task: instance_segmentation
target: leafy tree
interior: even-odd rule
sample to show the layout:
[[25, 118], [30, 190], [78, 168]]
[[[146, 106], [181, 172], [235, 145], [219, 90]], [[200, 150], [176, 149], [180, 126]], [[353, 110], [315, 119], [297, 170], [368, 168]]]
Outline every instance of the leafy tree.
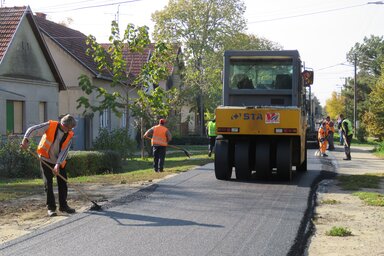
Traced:
[[246, 29], [246, 23], [244, 18], [245, 6], [243, 1], [233, 0], [170, 0], [168, 4], [164, 9], [153, 14], [152, 19], [156, 22], [154, 33], [154, 38], [161, 38], [173, 42], [181, 42], [184, 48], [184, 58], [186, 63], [185, 72], [183, 75], [185, 87], [183, 91], [184, 95], [187, 95], [193, 111], [197, 112], [199, 116], [200, 134], [204, 133], [205, 126], [204, 115], [211, 116], [214, 111], [221, 101], [221, 71], [223, 67], [223, 53], [225, 49], [254, 50], [263, 50], [281, 49], [279, 45], [263, 38], [259, 38], [254, 35], [248, 35], [244, 32]]
[[[363, 119], [365, 126], [368, 132], [372, 135], [378, 137], [381, 142], [384, 138], [384, 74], [383, 72], [376, 85], [372, 91], [369, 95], [369, 110], [364, 114]], [[384, 70], [384, 64], [383, 67]]]
[[[140, 53], [150, 45], [148, 30], [147, 26], [136, 27], [132, 24], [128, 24], [122, 37], [120, 37], [119, 25], [113, 20], [111, 28], [111, 35], [109, 39], [110, 44], [106, 47], [97, 43], [96, 38], [90, 35], [87, 40], [88, 45], [87, 54], [92, 56], [97, 66], [100, 73], [111, 77], [110, 90], [93, 85], [89, 77], [83, 75], [79, 77], [79, 84], [82, 90], [88, 95], [95, 93], [99, 102], [91, 104], [89, 97], [82, 97], [77, 100], [78, 104], [78, 108], [84, 107], [86, 111], [96, 112], [107, 109], [111, 109], [117, 116], [121, 116], [123, 112], [130, 110], [140, 102], [149, 101], [153, 108], [161, 107], [161, 111], [157, 111], [164, 117], [169, 116], [169, 108], [162, 107], [163, 97], [167, 97], [168, 92], [159, 93], [162, 89], [151, 90], [152, 87], [157, 85], [160, 80], [165, 80], [169, 73], [169, 66], [174, 62], [174, 47], [161, 42], [156, 43], [152, 52], [151, 57], [148, 62], [144, 64], [139, 75], [134, 77], [131, 72], [132, 68], [132, 59], [127, 61], [124, 57], [124, 53], [127, 51]], [[148, 110], [143, 108], [141, 113], [136, 107], [135, 112], [136, 116], [152, 118], [158, 118], [152, 114]], [[137, 90], [139, 91], [143, 90], [147, 93], [138, 93], [139, 98], [131, 96], [132, 92]], [[129, 124], [129, 116], [127, 113], [126, 117]], [[170, 94], [175, 93], [171, 90]]]
[[[364, 131], [359, 131], [361, 129], [363, 130], [369, 126], [374, 126], [365, 122], [374, 122], [377, 120], [373, 117], [368, 118], [369, 114], [365, 115], [370, 109], [373, 103], [371, 103], [372, 98], [370, 96], [371, 91], [376, 90], [377, 81], [382, 73], [381, 67], [384, 63], [384, 40], [382, 36], [376, 36], [372, 35], [369, 37], [365, 37], [362, 44], [356, 43], [354, 47], [349, 52], [347, 55], [347, 60], [351, 63], [355, 63], [355, 60], [358, 68], [357, 81], [357, 120], [362, 121], [358, 130], [357, 129], [358, 134], [365, 134]], [[349, 86], [350, 90], [348, 90], [346, 96], [348, 104], [354, 105], [354, 90], [353, 86]], [[375, 124], [376, 128], [381, 124]], [[367, 129], [372, 133], [373, 129]], [[348, 80], [352, 83], [353, 83], [353, 80]]]
[[338, 115], [345, 112], [344, 96], [341, 95], [334, 91], [335, 92], [332, 92], [331, 98], [327, 99], [326, 102], [325, 110], [328, 115], [333, 119], [337, 119]]
[[362, 44], [358, 43], [351, 49], [347, 55], [347, 60], [351, 63], [355, 63], [355, 56], [357, 60], [357, 65], [359, 69], [365, 71], [369, 75], [376, 77], [379, 77], [381, 74], [381, 66], [384, 61], [384, 41], [383, 36], [377, 36], [371, 35], [369, 38], [365, 37]]
[[[184, 83], [189, 86], [186, 89], [190, 99], [196, 99], [190, 103], [194, 103], [199, 116], [200, 126], [200, 133], [204, 134], [204, 121], [205, 103], [207, 99], [212, 99], [216, 97], [214, 92], [220, 88], [219, 72], [216, 64], [212, 67], [209, 66], [212, 54], [217, 53], [223, 48], [223, 44], [228, 38], [232, 38], [240, 31], [245, 31], [246, 23], [243, 15], [245, 11], [245, 6], [242, 1], [234, 0], [170, 0], [167, 5], [162, 11], [158, 11], [153, 14], [151, 18], [155, 21], [154, 36], [155, 39], [165, 39], [171, 42], [181, 42], [184, 47], [184, 54], [186, 65], [184, 77]], [[212, 91], [212, 87], [217, 88]]]

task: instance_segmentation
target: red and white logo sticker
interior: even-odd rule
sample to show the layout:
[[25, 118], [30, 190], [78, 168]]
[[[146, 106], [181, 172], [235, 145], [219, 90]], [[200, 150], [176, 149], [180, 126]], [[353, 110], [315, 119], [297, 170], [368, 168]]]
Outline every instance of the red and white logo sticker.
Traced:
[[266, 113], [265, 118], [265, 123], [269, 124], [273, 124], [280, 123], [280, 113], [276, 112], [274, 113]]

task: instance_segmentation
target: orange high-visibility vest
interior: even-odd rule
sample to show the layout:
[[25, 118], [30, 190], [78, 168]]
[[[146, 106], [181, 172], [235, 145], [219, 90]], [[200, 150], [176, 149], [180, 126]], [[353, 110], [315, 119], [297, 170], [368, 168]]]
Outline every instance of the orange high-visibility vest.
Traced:
[[[48, 159], [49, 159], [49, 151], [51, 146], [54, 142], [55, 138], [55, 134], [58, 127], [59, 123], [58, 121], [49, 120], [49, 126], [42, 137], [38, 146], [37, 151], [38, 154]], [[64, 142], [62, 143], [61, 150], [65, 148], [67, 146], [74, 134], [73, 131], [69, 131], [68, 135]], [[66, 163], [66, 161], [61, 162], [61, 167], [64, 168]]]
[[153, 135], [151, 141], [152, 147], [153, 145], [164, 146], [168, 146], [168, 142], [166, 134], [168, 130], [167, 128], [161, 125], [158, 125], [153, 127]]
[[328, 132], [327, 128], [320, 127], [318, 131], [318, 139], [320, 140], [322, 138], [326, 138], [328, 136]]

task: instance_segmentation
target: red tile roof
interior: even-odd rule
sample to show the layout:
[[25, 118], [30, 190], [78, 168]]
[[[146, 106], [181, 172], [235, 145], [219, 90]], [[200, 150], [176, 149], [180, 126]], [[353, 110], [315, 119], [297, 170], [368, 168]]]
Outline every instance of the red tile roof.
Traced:
[[[100, 72], [97, 69], [97, 64], [93, 61], [92, 57], [87, 55], [86, 51], [88, 47], [86, 43], [87, 36], [80, 32], [67, 27], [48, 20], [43, 17], [38, 16], [34, 16], [35, 19], [41, 31], [55, 42], [65, 51], [94, 74], [94, 75], [99, 77]], [[101, 72], [101, 74], [105, 79], [109, 79], [110, 75], [105, 72]]]
[[[129, 52], [129, 51], [128, 47], [124, 47], [123, 52], [123, 57], [127, 62], [127, 68], [126, 72], [129, 72], [135, 77], [140, 74], [141, 70], [143, 66], [149, 59], [154, 49], [155, 44], [151, 43], [142, 51], [144, 52]], [[107, 50], [110, 45], [109, 43], [108, 43], [101, 44], [102, 47]], [[175, 47], [175, 55], [179, 54], [180, 47]], [[168, 68], [169, 74], [171, 74], [173, 70], [173, 66], [169, 66]]]
[[26, 12], [30, 8], [28, 7], [22, 6], [24, 7], [0, 8], [0, 64], [16, 31], [22, 17]]

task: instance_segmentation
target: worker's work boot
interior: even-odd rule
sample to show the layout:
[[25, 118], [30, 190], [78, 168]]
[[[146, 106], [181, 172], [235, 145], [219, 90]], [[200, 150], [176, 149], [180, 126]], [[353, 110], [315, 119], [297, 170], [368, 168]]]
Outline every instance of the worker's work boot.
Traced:
[[65, 212], [69, 214], [72, 214], [76, 212], [75, 209], [72, 208], [67, 205], [63, 207], [61, 207], [58, 209], [62, 212]]

